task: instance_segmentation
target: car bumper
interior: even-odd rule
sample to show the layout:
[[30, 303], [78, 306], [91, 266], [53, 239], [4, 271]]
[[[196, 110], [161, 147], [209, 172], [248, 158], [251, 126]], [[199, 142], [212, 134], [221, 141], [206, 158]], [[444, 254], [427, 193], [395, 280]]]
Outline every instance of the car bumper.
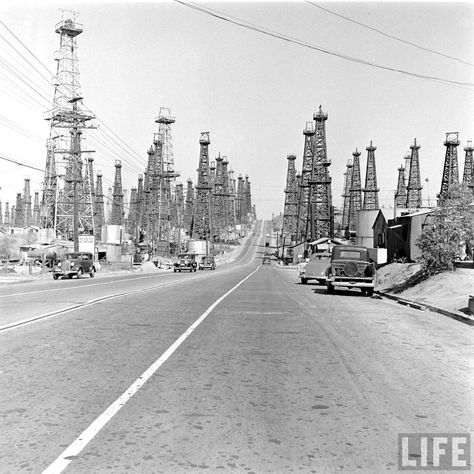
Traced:
[[335, 287], [359, 288], [374, 288], [374, 284], [373, 281], [362, 281], [358, 280], [346, 281], [336, 281], [331, 279], [327, 279], [326, 282], [329, 284], [333, 285]]

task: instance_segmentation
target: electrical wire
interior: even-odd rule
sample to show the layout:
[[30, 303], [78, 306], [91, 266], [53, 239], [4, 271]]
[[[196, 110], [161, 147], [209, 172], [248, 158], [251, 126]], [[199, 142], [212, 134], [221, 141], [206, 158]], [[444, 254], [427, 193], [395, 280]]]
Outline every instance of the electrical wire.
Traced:
[[414, 47], [418, 49], [438, 55], [448, 59], [456, 61], [470, 66], [474, 66], [474, 64], [459, 58], [449, 55], [440, 52], [417, 44], [384, 32], [384, 31], [378, 29], [370, 26], [358, 21], [333, 11], [318, 4], [310, 0], [303, 0], [307, 3], [321, 10], [338, 17], [350, 22], [358, 25], [382, 35], [386, 37], [400, 42]]
[[26, 167], [44, 173], [44, 169], [42, 169], [29, 165], [7, 157], [0, 155], [0, 159], [10, 162], [11, 162], [20, 166]]
[[334, 56], [344, 60], [368, 66], [374, 68], [398, 73], [412, 77], [428, 80], [453, 86], [463, 86], [474, 87], [474, 83], [457, 81], [447, 79], [440, 77], [421, 74], [398, 68], [382, 65], [342, 53], [329, 50], [325, 48], [297, 39], [288, 36], [281, 33], [277, 33], [260, 26], [253, 25], [245, 21], [218, 11], [207, 8], [193, 3], [180, 0], [172, 0], [175, 2], [189, 8], [249, 30], [253, 31], [310, 49]]

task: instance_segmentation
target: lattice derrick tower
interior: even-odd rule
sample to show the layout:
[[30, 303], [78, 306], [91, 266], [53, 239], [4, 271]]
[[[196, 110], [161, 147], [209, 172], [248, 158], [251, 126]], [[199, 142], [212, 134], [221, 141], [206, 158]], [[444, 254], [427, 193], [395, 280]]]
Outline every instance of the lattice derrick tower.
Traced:
[[23, 204], [22, 195], [21, 193], [17, 193], [16, 202], [16, 204], [14, 208], [14, 213], [12, 210], [12, 220], [14, 224], [12, 225], [15, 227], [24, 227], [24, 219]]
[[350, 207], [350, 202], [352, 183], [352, 173], [353, 163], [352, 159], [348, 159], [346, 166], [346, 170], [344, 174], [345, 175], [344, 179], [343, 202], [342, 228], [345, 229], [349, 227]]
[[[32, 213], [32, 223], [35, 227], [40, 225], [40, 209], [39, 191], [35, 191], [34, 194], [34, 201]], [[0, 212], [0, 220], [1, 218], [1, 210]]]
[[194, 190], [192, 181], [189, 177], [187, 181], [186, 194], [185, 204], [184, 219], [184, 228], [187, 234], [191, 235], [192, 228], [194, 209]]
[[357, 149], [353, 153], [353, 158], [352, 179], [350, 193], [349, 229], [352, 231], [356, 231], [357, 221], [357, 215], [358, 211], [362, 209], [362, 188], [361, 183], [360, 160], [360, 153]]
[[105, 218], [104, 199], [102, 179], [102, 171], [98, 169], [96, 182], [95, 187], [94, 198], [94, 204], [95, 232], [96, 240], [101, 242], [102, 236], [102, 229], [105, 223]]
[[406, 196], [406, 207], [410, 209], [420, 208], [422, 205], [422, 198], [421, 189], [422, 191], [421, 181], [419, 159], [419, 155], [418, 151], [420, 147], [417, 143], [415, 137], [413, 145], [410, 146], [411, 152], [409, 172], [409, 177], [407, 185]]
[[474, 148], [472, 145], [472, 141], [467, 141], [467, 145], [464, 149], [465, 153], [465, 157], [463, 177], [463, 184], [470, 188], [474, 192], [474, 163], [473, 154]]
[[237, 179], [236, 203], [236, 222], [239, 226], [245, 222], [243, 220], [244, 218], [243, 214], [244, 210], [244, 182], [243, 177], [240, 173]]
[[195, 187], [195, 200], [193, 220], [192, 237], [194, 239], [208, 240], [212, 237], [211, 220], [211, 190], [208, 148], [210, 143], [209, 132], [202, 132], [200, 139], [200, 152], [197, 183]]
[[229, 223], [230, 227], [234, 230], [237, 223], [237, 190], [236, 181], [234, 177], [234, 171], [232, 168], [228, 168], [229, 182]]
[[30, 180], [28, 176], [24, 180], [24, 187], [22, 199], [23, 205], [23, 218], [22, 218], [24, 226], [28, 226], [32, 224], [32, 206], [31, 199], [30, 184]]
[[296, 236], [296, 241], [302, 241], [306, 239], [308, 226], [309, 207], [310, 187], [309, 182], [313, 166], [314, 149], [313, 146], [313, 138], [315, 133], [314, 128], [314, 122], [308, 121], [303, 131], [304, 139], [304, 145], [302, 171], [299, 186], [299, 192], [298, 207], [297, 211], [298, 215], [297, 219]]
[[376, 165], [375, 160], [375, 152], [376, 148], [370, 141], [370, 146], [366, 147], [367, 153], [367, 162], [365, 180], [365, 186], [363, 190], [364, 195], [363, 208], [365, 210], [374, 210], [379, 209], [379, 205], [378, 196], [379, 189], [377, 186]]
[[184, 227], [184, 221], [185, 207], [183, 183], [177, 183], [175, 189], [175, 195], [176, 215], [176, 219], [175, 226], [179, 229], [179, 233]]
[[13, 226], [16, 218], [16, 207], [14, 204], [11, 209], [11, 213], [10, 222], [14, 223], [13, 224]]
[[246, 217], [246, 221], [249, 226], [251, 224], [252, 216], [252, 209], [251, 188], [251, 183], [247, 174], [245, 177], [245, 197]]
[[244, 178], [243, 182], [242, 193], [241, 211], [242, 217], [242, 222], [244, 225], [248, 225], [248, 196], [247, 198], [248, 192], [248, 176], [247, 174]]
[[285, 190], [285, 196], [282, 233], [284, 239], [287, 234], [294, 238], [296, 232], [296, 228], [298, 213], [298, 183], [296, 177], [296, 170], [295, 165], [296, 155], [287, 155], [287, 174]]
[[122, 178], [121, 173], [122, 165], [120, 160], [115, 160], [115, 174], [113, 187], [111, 215], [109, 221], [110, 225], [123, 225], [124, 221], [124, 204], [123, 199]]
[[313, 139], [313, 144], [314, 156], [312, 166], [311, 175], [309, 181], [310, 188], [309, 207], [307, 229], [306, 236], [313, 240], [323, 237], [332, 237], [333, 231], [333, 227], [332, 220], [333, 216], [332, 211], [331, 178], [329, 172], [330, 161], [327, 157], [327, 152], [325, 122], [328, 118], [327, 114], [323, 112], [320, 105], [318, 112], [313, 115], [315, 122], [315, 133]]
[[11, 223], [10, 216], [9, 202], [7, 201], [5, 204], [5, 209], [3, 223], [8, 226], [10, 226], [10, 221]]
[[129, 209], [128, 217], [126, 221], [127, 223], [127, 230], [130, 235], [134, 240], [138, 237], [138, 212], [137, 191], [137, 187], [132, 186], [130, 194], [130, 198]]
[[94, 171], [93, 164], [94, 160], [91, 156], [87, 156], [87, 164], [84, 170], [83, 185], [82, 191], [84, 195], [84, 199], [81, 202], [81, 209], [80, 211], [82, 215], [90, 216], [91, 223], [91, 227], [94, 231], [95, 235], [95, 200], [94, 177]]
[[42, 201], [41, 220], [44, 227], [55, 228], [68, 237], [74, 236], [74, 249], [78, 248], [78, 231], [93, 233], [93, 204], [83, 191], [82, 167], [81, 130], [96, 128], [88, 123], [95, 117], [83, 107], [81, 89], [79, 82], [79, 63], [77, 53], [77, 36], [83, 32], [82, 25], [76, 22], [77, 14], [63, 10], [62, 19], [56, 26], [55, 32], [60, 35], [60, 50], [54, 55], [57, 62], [53, 108], [45, 114], [45, 119], [50, 121], [50, 134], [47, 144], [47, 153]]
[[445, 158], [440, 192], [438, 197], [442, 201], [448, 194], [452, 185], [459, 183], [459, 175], [457, 151], [457, 146], [459, 145], [458, 132], [447, 132], [444, 144], [446, 147], [446, 153]]
[[147, 152], [148, 157], [146, 169], [144, 173], [143, 195], [144, 199], [143, 204], [143, 216], [142, 220], [141, 225], [143, 229], [147, 234], [150, 230], [150, 214], [152, 210], [151, 201], [152, 203], [151, 188], [151, 180], [155, 178], [158, 173], [157, 169], [157, 165], [155, 153], [155, 149], [151, 145]]
[[213, 212], [212, 219], [214, 230], [214, 234], [220, 241], [224, 237], [226, 225], [226, 213], [225, 206], [226, 208], [227, 197], [224, 191], [224, 168], [223, 163], [224, 159], [220, 154], [216, 157], [215, 174], [213, 186], [213, 201], [212, 206]]
[[224, 155], [222, 163], [223, 185], [222, 189], [223, 199], [223, 219], [224, 229], [227, 239], [230, 227], [234, 225], [233, 220], [233, 213], [231, 195], [232, 190], [230, 180], [230, 175], [228, 167], [229, 163], [226, 157]]
[[398, 174], [397, 189], [395, 195], [395, 201], [397, 208], [405, 208], [407, 201], [407, 191], [405, 179], [405, 169], [402, 164], [398, 169]]

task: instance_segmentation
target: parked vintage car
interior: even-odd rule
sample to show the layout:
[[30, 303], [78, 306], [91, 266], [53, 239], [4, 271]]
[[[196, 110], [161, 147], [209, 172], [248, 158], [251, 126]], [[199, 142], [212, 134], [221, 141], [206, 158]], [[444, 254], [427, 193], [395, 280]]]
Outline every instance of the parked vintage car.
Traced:
[[360, 288], [363, 294], [372, 296], [374, 291], [374, 285], [376, 273], [374, 263], [369, 256], [369, 251], [366, 247], [345, 245], [339, 245], [332, 248], [331, 264], [327, 271], [327, 275], [326, 284], [328, 293], [333, 293], [336, 287], [353, 288]]
[[190, 253], [183, 254], [178, 254], [178, 261], [174, 263], [173, 272], [180, 272], [184, 270], [192, 272], [196, 272], [197, 266], [196, 258], [196, 254]]
[[198, 267], [199, 270], [203, 270], [207, 268], [211, 270], [215, 270], [216, 267], [215, 262], [215, 258], [212, 256], [203, 256], [200, 261]]
[[299, 271], [299, 276], [302, 284], [306, 284], [310, 280], [317, 280], [319, 284], [325, 284], [326, 282], [327, 270], [330, 265], [331, 261], [331, 253], [327, 252], [322, 252], [318, 253], [313, 253], [309, 258], [309, 262], [300, 264]]
[[64, 256], [53, 268], [53, 279], [56, 280], [60, 277], [66, 276], [71, 279], [75, 274], [76, 278], [81, 278], [84, 274], [88, 273], [92, 279], [98, 269], [98, 265], [95, 264], [93, 254], [89, 252], [67, 252]]
[[264, 256], [262, 260], [262, 265], [268, 264], [269, 266], [271, 263], [271, 261], [269, 256]]

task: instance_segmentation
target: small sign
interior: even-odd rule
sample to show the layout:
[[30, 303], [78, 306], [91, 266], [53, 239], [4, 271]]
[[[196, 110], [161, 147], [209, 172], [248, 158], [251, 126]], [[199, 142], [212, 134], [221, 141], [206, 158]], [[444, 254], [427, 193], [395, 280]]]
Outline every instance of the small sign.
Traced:
[[78, 250], [81, 252], [90, 252], [94, 255], [95, 247], [95, 240], [94, 236], [89, 234], [84, 234], [86, 235], [80, 235], [78, 236], [79, 242], [79, 246]]

